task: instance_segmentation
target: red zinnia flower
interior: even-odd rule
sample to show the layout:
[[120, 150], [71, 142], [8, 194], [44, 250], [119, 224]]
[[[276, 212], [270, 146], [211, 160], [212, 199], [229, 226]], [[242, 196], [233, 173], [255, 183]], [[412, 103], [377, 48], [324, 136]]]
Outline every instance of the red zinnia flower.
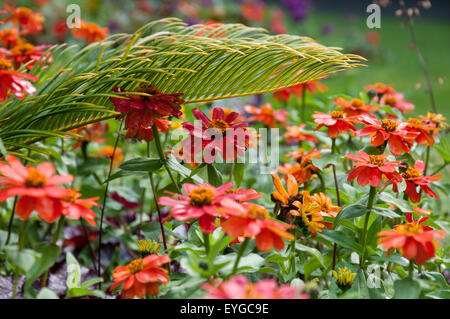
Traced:
[[10, 28], [12, 29], [8, 29], [0, 30], [0, 41], [1, 45], [5, 48], [10, 48], [16, 46], [19, 39], [19, 33], [17, 28]]
[[93, 205], [94, 206], [100, 206], [96, 201], [99, 197], [88, 198], [84, 199], [78, 198], [82, 195], [74, 189], [70, 189], [70, 195], [66, 196], [61, 199], [62, 203], [62, 214], [69, 218], [77, 220], [81, 217], [85, 218], [87, 222], [93, 226], [95, 226], [95, 212], [91, 209]]
[[157, 294], [159, 291], [158, 283], [168, 284], [169, 278], [167, 274], [167, 270], [161, 267], [164, 264], [168, 263], [172, 260], [166, 255], [158, 256], [155, 253], [144, 258], [135, 259], [126, 266], [119, 266], [114, 269], [113, 276], [114, 284], [108, 289], [112, 290], [123, 282], [121, 297], [125, 299], [132, 299], [135, 297], [142, 298], [148, 295], [152, 296]]
[[[432, 182], [440, 180], [443, 175], [427, 176], [422, 176], [424, 169], [425, 165], [423, 161], [417, 160], [414, 165], [414, 167], [409, 167], [406, 171], [401, 174], [406, 183], [406, 188], [405, 193], [413, 203], [419, 202], [421, 197], [419, 192], [417, 192], [417, 185], [428, 195], [437, 199], [439, 199], [437, 195], [428, 185]], [[398, 191], [394, 184], [394, 191]]]
[[359, 119], [368, 126], [356, 132], [356, 136], [363, 136], [370, 135], [371, 139], [370, 143], [375, 146], [379, 146], [388, 141], [389, 149], [392, 154], [399, 157], [404, 151], [408, 153], [411, 152], [409, 147], [414, 144], [414, 139], [417, 137], [418, 133], [406, 130], [407, 124], [408, 123], [400, 122], [390, 119], [384, 119], [380, 121], [369, 116], [365, 115], [361, 115]]
[[[172, 116], [177, 117], [183, 115], [180, 110], [183, 100], [178, 97], [183, 94], [167, 94], [159, 93], [156, 87], [153, 86], [144, 88], [139, 87], [135, 92], [144, 93], [141, 95], [124, 95], [120, 98], [111, 97], [110, 100], [115, 105], [115, 110], [126, 114], [125, 127], [128, 130], [125, 137], [131, 138], [137, 135], [137, 140], [144, 140], [148, 142], [154, 139], [152, 128], [153, 124], [156, 124], [158, 130], [164, 133], [168, 133], [170, 126], [170, 121], [162, 119]], [[121, 88], [114, 88], [113, 92], [122, 92]]]
[[341, 97], [337, 97], [339, 98], [334, 99], [334, 103], [338, 105], [338, 108], [342, 108], [344, 110], [342, 110], [346, 116], [350, 117], [359, 115], [363, 114], [367, 114], [370, 115], [369, 113], [377, 110], [377, 108], [371, 105], [367, 104], [363, 101], [359, 99], [356, 98], [349, 101]]
[[391, 94], [395, 93], [395, 91], [392, 86], [384, 84], [385, 83], [374, 83], [376, 84], [371, 84], [366, 86], [365, 89], [367, 91], [373, 90], [380, 96], [387, 93], [387, 94]]
[[124, 156], [122, 150], [118, 147], [117, 146], [114, 152], [114, 147], [112, 146], [107, 145], [98, 149], [98, 153], [94, 154], [95, 157], [100, 157], [112, 159], [110, 158], [114, 155], [113, 159], [112, 160], [113, 167], [115, 167], [121, 163], [123, 162]]
[[419, 144], [423, 145], [430, 146], [434, 144], [434, 139], [432, 135], [430, 135], [430, 132], [433, 131], [438, 130], [430, 124], [427, 124], [423, 123], [420, 119], [413, 118], [411, 118], [407, 120], [407, 125], [405, 129], [406, 130], [411, 132], [418, 133], [417, 138], [416, 136], [415, 141]]
[[73, 175], [53, 175], [55, 171], [53, 164], [46, 162], [40, 164], [36, 167], [24, 167], [18, 159], [11, 155], [7, 155], [6, 158], [9, 164], [4, 163], [0, 163], [0, 172], [3, 176], [0, 179], [0, 185], [2, 188], [0, 191], [0, 201], [4, 201], [8, 198], [15, 196], [20, 196], [16, 208], [16, 214], [24, 220], [28, 219], [31, 213], [36, 210], [40, 218], [50, 223], [56, 220], [62, 214], [62, 205], [60, 199], [70, 195], [70, 190], [55, 186], [58, 184], [63, 184], [73, 182]]
[[274, 110], [269, 102], [260, 107], [256, 107], [251, 105], [245, 105], [244, 108], [245, 112], [254, 115], [247, 119], [249, 122], [256, 121], [262, 122], [263, 124], [272, 128], [276, 127], [276, 122], [282, 124], [288, 121], [287, 117], [288, 113], [286, 110], [282, 109], [278, 110]]
[[109, 31], [110, 30], [106, 27], [103, 28], [96, 24], [92, 22], [87, 23], [83, 21], [81, 21], [81, 23], [80, 28], [76, 28], [72, 29], [72, 34], [74, 38], [81, 39], [85, 38], [85, 44], [89, 44], [94, 42], [103, 40], [107, 35]]
[[353, 165], [357, 167], [349, 171], [348, 170], [349, 175], [347, 180], [351, 181], [358, 177], [357, 181], [359, 185], [366, 186], [369, 182], [372, 187], [378, 187], [382, 180], [383, 175], [394, 184], [398, 183], [402, 181], [400, 174], [396, 170], [397, 167], [404, 167], [399, 163], [402, 161], [385, 161], [389, 154], [375, 155], [369, 155], [362, 151], [356, 151], [358, 155], [348, 154], [345, 157], [355, 161]]
[[307, 125], [305, 124], [300, 124], [298, 127], [297, 125], [291, 126], [286, 126], [287, 131], [288, 132], [284, 133], [283, 137], [286, 138], [286, 142], [289, 143], [294, 142], [294, 141], [299, 143], [303, 141], [308, 141], [314, 143], [318, 143], [318, 141], [316, 137], [311, 133], [303, 132], [302, 129]]
[[435, 256], [435, 248], [440, 247], [440, 244], [434, 239], [443, 239], [445, 236], [445, 230], [434, 231], [431, 227], [420, 224], [425, 221], [427, 217], [414, 221], [412, 220], [412, 216], [407, 214], [408, 223], [394, 226], [394, 230], [388, 230], [382, 231], [377, 234], [379, 236], [378, 243], [380, 243], [384, 249], [389, 249], [388, 254], [392, 252], [394, 249], [398, 249], [400, 253], [407, 258], [413, 260], [420, 265], [425, 264], [427, 260]]
[[104, 143], [105, 141], [104, 135], [108, 132], [109, 127], [108, 123], [102, 124], [101, 122], [98, 122], [85, 126], [72, 130], [72, 132], [82, 136], [77, 141], [72, 147], [72, 149], [76, 149], [80, 147], [85, 143], [95, 142], [98, 143]]
[[8, 98], [10, 89], [16, 97], [20, 99], [24, 98], [26, 94], [30, 95], [34, 94], [36, 90], [33, 85], [26, 80], [38, 81], [37, 77], [32, 75], [18, 72], [10, 69], [12, 67], [12, 63], [4, 59], [0, 55], [0, 102], [4, 101]]
[[404, 95], [400, 93], [394, 92], [392, 93], [386, 93], [380, 98], [378, 103], [383, 106], [388, 105], [393, 108], [395, 108], [399, 110], [403, 113], [410, 113], [414, 110], [414, 106], [410, 101], [404, 100]]
[[22, 33], [37, 34], [43, 30], [44, 16], [39, 13], [34, 13], [31, 9], [24, 7], [13, 8], [5, 4], [5, 8], [13, 14], [5, 21], [10, 22], [23, 28]]
[[[247, 151], [248, 142], [250, 138], [250, 134], [246, 128], [247, 122], [241, 122], [236, 120], [240, 114], [236, 112], [231, 112], [226, 117], [223, 108], [215, 107], [212, 113], [212, 118], [210, 119], [200, 110], [196, 108], [191, 111], [194, 117], [201, 122], [202, 127], [199, 127], [192, 123], [188, 122], [183, 122], [183, 128], [189, 132], [190, 136], [182, 141], [182, 146], [188, 157], [204, 151], [202, 162], [210, 163], [214, 161], [217, 152], [221, 153], [225, 161], [234, 159], [238, 156], [243, 156], [246, 149]], [[231, 148], [231, 155], [228, 148]]]
[[245, 276], [241, 275], [237, 275], [230, 278], [228, 281], [222, 282], [217, 285], [212, 285], [209, 283], [202, 284], [202, 288], [208, 291], [208, 294], [203, 298], [208, 299], [308, 299], [309, 295], [301, 292], [301, 288], [293, 287], [287, 284], [278, 286], [275, 280], [271, 279], [265, 279], [253, 284], [249, 282]]
[[348, 130], [353, 131], [357, 131], [351, 123], [355, 120], [351, 118], [344, 117], [344, 112], [340, 111], [334, 111], [329, 114], [321, 112], [316, 111], [312, 116], [315, 120], [313, 121], [318, 124], [319, 124], [315, 130], [316, 131], [324, 126], [328, 126], [328, 136], [331, 138], [337, 138], [340, 132], [346, 133]]
[[160, 197], [158, 203], [165, 206], [171, 206], [170, 214], [174, 219], [183, 221], [188, 220], [198, 219], [199, 225], [204, 233], [212, 233], [215, 228], [215, 217], [224, 216], [224, 214], [217, 209], [222, 206], [222, 201], [226, 198], [234, 198], [226, 191], [234, 185], [231, 183], [227, 183], [217, 188], [205, 182], [205, 183], [197, 185], [186, 183], [183, 185], [186, 195], [167, 192], [177, 197], [178, 199], [166, 196]]
[[317, 91], [321, 92], [325, 92], [328, 88], [317, 80], [313, 80], [290, 87], [278, 90], [273, 93], [274, 98], [281, 102], [287, 101], [292, 94], [299, 98], [303, 96], [303, 88], [305, 88], [309, 93], [313, 94]]
[[222, 230], [227, 233], [230, 237], [236, 238], [240, 237], [255, 238], [257, 248], [262, 252], [268, 252], [274, 247], [278, 250], [284, 249], [284, 243], [283, 239], [293, 240], [294, 236], [290, 233], [286, 231], [287, 228], [296, 227], [286, 224], [271, 219], [267, 210], [262, 206], [252, 203], [246, 203], [240, 204], [230, 199], [223, 199], [221, 209], [232, 215], [229, 219], [222, 223]]
[[[48, 53], [41, 59], [45, 52], [44, 51], [50, 47], [47, 45], [33, 46], [32, 44], [24, 42], [25, 43], [20, 43], [12, 48], [10, 51], [10, 58], [13, 62], [16, 69], [17, 69], [23, 64], [28, 63], [26, 67], [30, 71], [38, 61], [41, 60], [39, 64], [41, 67], [44, 62], [47, 64], [52, 62], [53, 58], [49, 57], [50, 53]], [[43, 66], [44, 69], [47, 66]]]

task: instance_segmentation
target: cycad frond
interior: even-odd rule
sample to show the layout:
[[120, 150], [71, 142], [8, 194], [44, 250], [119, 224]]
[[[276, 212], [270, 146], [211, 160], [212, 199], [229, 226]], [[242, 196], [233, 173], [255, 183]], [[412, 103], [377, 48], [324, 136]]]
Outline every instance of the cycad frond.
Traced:
[[[163, 93], [184, 93], [183, 98], [187, 103], [228, 98], [272, 91], [321, 78], [326, 75], [360, 65], [362, 58], [356, 55], [340, 53], [337, 48], [326, 47], [306, 37], [286, 35], [269, 35], [264, 29], [247, 27], [239, 24], [203, 25], [187, 26], [178, 19], [170, 18], [149, 23], [133, 34], [116, 34], [101, 42], [94, 43], [81, 49], [76, 46], [56, 46], [50, 49], [54, 61], [44, 70], [37, 62], [31, 73], [40, 78], [35, 95], [24, 99], [11, 101], [0, 107], [0, 137], [7, 147], [17, 147], [17, 143], [27, 143], [52, 133], [58, 133], [115, 116], [109, 97], [115, 96], [112, 92], [113, 86], [132, 91], [138, 86], [155, 86]], [[29, 132], [38, 130], [44, 133], [34, 135]], [[16, 134], [24, 129], [24, 134]]]

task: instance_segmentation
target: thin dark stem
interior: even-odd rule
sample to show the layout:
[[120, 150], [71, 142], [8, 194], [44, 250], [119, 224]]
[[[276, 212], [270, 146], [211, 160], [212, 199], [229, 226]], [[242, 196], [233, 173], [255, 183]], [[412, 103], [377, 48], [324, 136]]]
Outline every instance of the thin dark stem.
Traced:
[[370, 218], [371, 211], [374, 203], [374, 199], [376, 194], [376, 187], [371, 186], [369, 196], [368, 203], [367, 207], [368, 211], [366, 214], [365, 218], [363, 231], [361, 241], [361, 245], [363, 249], [362, 255], [360, 259], [360, 266], [363, 270], [365, 260], [366, 242], [367, 232], [368, 222]]
[[138, 233], [138, 238], [140, 241], [142, 236], [141, 232], [143, 221], [143, 215], [145, 199], [145, 188], [142, 189], [140, 204], [139, 213], [139, 218]]
[[10, 244], [9, 243], [12, 231], [13, 222], [15, 214], [15, 210], [17, 203], [18, 197], [16, 196], [15, 195], [14, 200], [12, 210], [8, 225], [8, 230], [6, 239], [5, 244], [6, 245]]
[[[339, 190], [339, 185], [337, 180], [336, 167], [334, 164], [332, 166], [336, 192], [337, 202], [339, 207], [341, 207], [340, 195]], [[335, 243], [334, 242], [333, 249], [332, 267], [333, 271], [335, 268], [337, 257], [337, 244]], [[334, 137], [332, 140], [332, 150], [331, 148], [332, 154], [335, 154], [335, 147], [336, 149], [335, 143], [336, 139]]]
[[408, 13], [406, 9], [404, 1], [399, 1], [400, 5], [402, 6], [403, 12], [406, 15], [411, 36], [415, 51], [416, 51], [419, 62], [423, 70], [425, 77], [427, 86], [427, 90], [429, 94], [432, 111], [437, 114], [437, 109], [432, 88], [431, 82], [428, 70], [425, 62], [421, 52], [418, 46], [417, 40], [415, 32], [412, 18]]
[[153, 178], [153, 174], [151, 173], [149, 173], [149, 177], [154, 199], [155, 204], [158, 214], [158, 218], [160, 225], [163, 243], [165, 251], [167, 251], [167, 244], [166, 240], [165, 233], [162, 221], [162, 217], [159, 205], [157, 201], [157, 191], [155, 188]]
[[431, 176], [434, 176], [435, 175], [443, 169], [450, 163], [446, 162], [442, 165], [431, 174]]
[[248, 238], [245, 238], [244, 242], [242, 243], [235, 261], [231, 275], [232, 276], [236, 273], [239, 263], [240, 260], [248, 244], [249, 240]]
[[425, 166], [423, 175], [426, 176], [427, 176], [427, 172], [429, 163], [430, 153], [431, 147], [429, 146], [427, 146], [426, 153]]
[[[99, 243], [97, 257], [98, 255], [98, 262], [97, 267], [98, 277], [102, 277], [101, 270], [101, 250], [102, 240], [103, 226], [104, 212], [107, 200], [108, 191], [109, 185], [109, 180], [112, 171], [115, 153], [117, 148], [120, 137], [120, 132], [122, 128], [123, 120], [124, 120], [122, 117], [119, 127], [113, 150], [110, 161], [109, 170], [108, 172], [106, 186], [104, 192], [104, 196], [102, 205], [101, 210], [100, 220], [99, 233]], [[98, 285], [101, 290], [102, 283], [101, 282]]]
[[93, 267], [94, 267], [94, 271], [97, 272], [97, 268], [96, 263], [97, 259], [95, 253], [95, 252], [91, 244], [90, 239], [89, 231], [83, 219], [80, 219], [80, 222], [83, 230], [86, 237], [87, 243], [90, 253], [92, 261]]

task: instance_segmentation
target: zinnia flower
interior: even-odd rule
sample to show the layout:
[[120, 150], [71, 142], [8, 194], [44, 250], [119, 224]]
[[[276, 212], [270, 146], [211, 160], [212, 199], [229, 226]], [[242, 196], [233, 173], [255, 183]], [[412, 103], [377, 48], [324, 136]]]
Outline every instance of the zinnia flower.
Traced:
[[331, 138], [337, 138], [340, 132], [344, 133], [348, 131], [357, 131], [351, 123], [355, 120], [344, 116], [344, 111], [334, 111], [329, 114], [321, 112], [315, 111], [315, 114], [312, 115], [315, 123], [320, 124], [316, 127], [315, 131], [319, 130], [320, 128], [324, 126], [328, 127], [328, 136]]
[[49, 57], [51, 53], [47, 53], [43, 58], [45, 51], [50, 47], [47, 45], [33, 46], [32, 44], [25, 42], [21, 42], [15, 46], [10, 50], [10, 54], [9, 58], [13, 61], [15, 70], [17, 69], [23, 64], [27, 64], [26, 67], [30, 71], [40, 59], [39, 65], [45, 70], [45, 65], [43, 66], [44, 61], [47, 64], [52, 62], [53, 58]]
[[315, 237], [317, 232], [320, 232], [324, 229], [325, 225], [323, 221], [323, 217], [320, 205], [316, 200], [316, 199], [312, 197], [308, 191], [303, 191], [301, 194], [301, 201], [295, 201], [292, 205], [296, 208], [290, 210], [289, 213], [294, 216], [298, 216], [302, 218], [299, 220], [300, 228], [304, 230], [308, 229], [313, 237]]
[[296, 180], [293, 175], [287, 174], [287, 191], [283, 186], [278, 174], [272, 173], [273, 182], [276, 189], [271, 195], [272, 201], [277, 205], [275, 211], [280, 208], [282, 209], [278, 218], [285, 221], [291, 222], [292, 219], [285, 220], [288, 218], [287, 214], [291, 209], [295, 209], [293, 202], [301, 200], [301, 195], [298, 191], [299, 186]]
[[413, 221], [411, 215], [407, 216], [408, 223], [394, 226], [394, 230], [388, 230], [382, 231], [377, 234], [379, 238], [377, 242], [385, 249], [389, 249], [388, 254], [392, 253], [393, 249], [398, 249], [399, 253], [405, 257], [416, 262], [416, 264], [422, 265], [435, 256], [435, 249], [440, 247], [440, 244], [434, 239], [443, 239], [445, 236], [445, 230], [435, 231], [430, 227], [420, 224], [425, 221], [427, 217], [421, 219], [417, 221]]
[[[417, 190], [417, 185], [428, 195], [437, 199], [439, 199], [437, 195], [428, 185], [432, 182], [440, 180], [443, 175], [442, 174], [433, 176], [423, 176], [422, 177], [425, 165], [423, 161], [417, 160], [414, 165], [414, 167], [409, 167], [406, 171], [401, 174], [406, 183], [406, 188], [405, 193], [413, 203], [420, 202], [421, 195]], [[396, 187], [394, 187], [394, 191], [398, 191]]]
[[416, 136], [415, 141], [419, 144], [423, 145], [430, 146], [434, 144], [434, 139], [432, 135], [429, 133], [437, 129], [430, 124], [426, 124], [422, 122], [422, 120], [414, 118], [411, 118], [407, 120], [407, 125], [405, 129], [406, 130], [411, 132], [418, 133], [417, 138]]
[[287, 118], [288, 112], [283, 109], [278, 110], [274, 110], [270, 103], [267, 103], [259, 107], [257, 107], [250, 105], [244, 105], [244, 111], [252, 115], [247, 119], [249, 122], [256, 121], [262, 122], [265, 125], [272, 128], [275, 128], [277, 122], [281, 124], [286, 123], [288, 119]]
[[278, 171], [284, 175], [285, 180], [287, 180], [287, 175], [290, 174], [294, 176], [299, 185], [305, 184], [313, 177], [315, 173], [320, 171], [320, 169], [313, 165], [312, 162], [313, 158], [320, 158], [322, 155], [315, 147], [310, 150], [306, 152], [301, 148], [297, 150], [287, 154], [286, 153], [286, 157], [292, 157], [292, 159], [298, 163], [291, 165], [290, 163], [286, 163], [282, 166], [278, 167]]
[[17, 28], [12, 28], [8, 29], [0, 30], [0, 43], [2, 47], [6, 48], [10, 48], [16, 46], [19, 39], [19, 33]]
[[381, 96], [378, 103], [383, 106], [387, 105], [393, 108], [395, 108], [401, 111], [401, 113], [410, 113], [414, 110], [414, 106], [410, 101], [404, 100], [404, 95], [400, 93], [396, 92], [392, 92], [394, 93], [386, 93]]
[[110, 160], [113, 156], [112, 163], [113, 167], [115, 167], [122, 163], [124, 158], [122, 151], [119, 147], [116, 147], [115, 151], [114, 152], [114, 147], [108, 145], [103, 147], [99, 148], [97, 153], [93, 156], [98, 157], [109, 158]]
[[367, 85], [365, 88], [366, 91], [375, 91], [378, 96], [381, 96], [387, 93], [387, 94], [391, 94], [395, 93], [395, 91], [392, 86], [382, 83], [378, 82], [378, 83]]
[[370, 115], [369, 113], [377, 110], [377, 108], [371, 105], [367, 104], [363, 101], [359, 99], [356, 98], [349, 101], [341, 97], [337, 97], [339, 98], [334, 99], [334, 103], [338, 105], [338, 108], [341, 108], [345, 115], [349, 117], [358, 116], [356, 115], [366, 114]]
[[36, 90], [32, 84], [28, 80], [36, 81], [39, 79], [37, 77], [32, 75], [11, 70], [12, 63], [0, 56], [0, 102], [4, 101], [8, 98], [10, 91], [19, 99], [23, 99], [27, 94], [30, 95], [34, 94]]
[[265, 279], [253, 284], [249, 282], [245, 276], [241, 275], [237, 275], [232, 277], [228, 280], [217, 285], [213, 285], [209, 283], [206, 283], [201, 286], [209, 293], [203, 298], [208, 299], [308, 299], [309, 295], [301, 292], [301, 289], [286, 284], [279, 287], [274, 279]]
[[94, 42], [104, 40], [107, 35], [109, 31], [110, 30], [106, 27], [103, 28], [96, 24], [92, 22], [87, 23], [83, 21], [81, 21], [81, 23], [80, 28], [74, 28], [72, 29], [72, 33], [73, 37], [79, 39], [83, 39], [84, 37], [86, 44], [90, 44]]
[[95, 226], [95, 212], [91, 208], [95, 206], [99, 207], [100, 205], [96, 201], [100, 197], [95, 197], [91, 198], [81, 199], [81, 194], [74, 189], [70, 189], [70, 195], [66, 196], [61, 199], [62, 203], [62, 214], [67, 217], [73, 219], [77, 220], [81, 217], [85, 218], [87, 222], [93, 226]]
[[356, 151], [358, 155], [348, 154], [344, 157], [354, 160], [353, 164], [355, 168], [347, 172], [349, 175], [347, 181], [351, 181], [358, 177], [357, 181], [359, 185], [366, 186], [369, 182], [372, 187], [378, 187], [382, 180], [382, 176], [384, 176], [395, 185], [403, 180], [400, 175], [396, 170], [397, 167], [404, 167], [400, 164], [401, 160], [395, 161], [386, 161], [388, 154], [376, 155], [369, 155], [362, 151]]
[[24, 220], [28, 219], [31, 213], [36, 210], [40, 218], [49, 223], [55, 221], [62, 213], [62, 205], [60, 199], [70, 195], [71, 193], [69, 189], [65, 189], [55, 185], [69, 183], [73, 181], [73, 175], [53, 175], [55, 171], [53, 164], [46, 162], [40, 164], [36, 167], [25, 167], [15, 156], [7, 154], [6, 158], [9, 164], [4, 163], [0, 163], [0, 172], [3, 176], [0, 177], [0, 201], [4, 201], [8, 198], [15, 196], [20, 196], [17, 202], [16, 211], [17, 215]]
[[317, 139], [312, 133], [308, 133], [301, 130], [307, 125], [303, 124], [302, 124], [298, 126], [297, 125], [291, 126], [286, 126], [287, 132], [282, 136], [287, 139], [286, 140], [287, 143], [295, 142], [300, 143], [304, 141], [308, 141], [314, 143], [318, 143]]
[[285, 230], [291, 226], [271, 219], [267, 210], [262, 206], [252, 203], [247, 203], [239, 204], [230, 199], [224, 199], [221, 208], [232, 216], [222, 223], [222, 230], [231, 237], [236, 238], [240, 237], [255, 238], [257, 248], [262, 252], [269, 252], [274, 246], [276, 250], [280, 250], [284, 248], [284, 243], [283, 239], [293, 240], [294, 236]]
[[[125, 137], [130, 138], [137, 136], [138, 141], [143, 139], [148, 142], [154, 139], [152, 127], [155, 123], [160, 132], [167, 133], [170, 127], [170, 121], [163, 119], [171, 116], [178, 117], [182, 115], [181, 108], [181, 104], [185, 102], [178, 97], [183, 94], [165, 94], [159, 93], [156, 87], [151, 86], [144, 88], [140, 87], [135, 91], [144, 94], [127, 95], [123, 95], [119, 98], [111, 97], [110, 100], [115, 105], [115, 110], [125, 114], [125, 129], [128, 130]], [[113, 91], [119, 93], [123, 91], [119, 88], [114, 88]]]
[[5, 7], [12, 15], [6, 19], [6, 22], [10, 22], [23, 28], [22, 33], [27, 34], [25, 33], [32, 34], [36, 34], [42, 31], [44, 22], [44, 16], [40, 13], [35, 13], [30, 9], [25, 7], [21, 7], [15, 8], [5, 5]]
[[414, 143], [414, 139], [417, 137], [418, 133], [406, 130], [407, 123], [402, 122], [400, 123], [391, 119], [384, 119], [380, 121], [369, 116], [362, 115], [358, 118], [368, 126], [356, 132], [356, 136], [363, 136], [370, 135], [371, 139], [370, 143], [375, 146], [379, 146], [387, 142], [391, 153], [396, 156], [400, 156], [404, 152], [411, 153], [410, 148]]
[[123, 282], [121, 297], [125, 299], [132, 299], [135, 297], [142, 298], [148, 295], [152, 296], [156, 295], [159, 291], [158, 283], [166, 284], [169, 282], [169, 278], [167, 274], [167, 270], [161, 267], [164, 264], [168, 263], [172, 260], [166, 255], [159, 256], [154, 254], [141, 258], [135, 259], [126, 266], [119, 266], [114, 269], [113, 274], [114, 284], [108, 289], [112, 290]]
[[[323, 193], [321, 191], [320, 193], [316, 193], [312, 196], [315, 201], [316, 201], [320, 208], [320, 214], [323, 216], [332, 217], [336, 217], [339, 212], [340, 212], [341, 208], [341, 207], [333, 205], [331, 198], [330, 198]], [[327, 228], [332, 229], [333, 225], [333, 223], [327, 222], [322, 222]]]
[[250, 138], [250, 133], [246, 128], [247, 122], [241, 122], [236, 120], [240, 114], [236, 112], [231, 112], [226, 117], [223, 108], [215, 107], [212, 113], [212, 118], [210, 119], [200, 110], [196, 108], [191, 111], [194, 117], [201, 122], [201, 128], [192, 123], [188, 122], [183, 122], [183, 128], [189, 132], [190, 136], [181, 142], [181, 144], [188, 157], [195, 155], [203, 151], [203, 162], [210, 163], [214, 161], [217, 153], [221, 153], [224, 160], [227, 161], [244, 155], [244, 151], [247, 150], [248, 142]]
[[72, 130], [72, 132], [81, 135], [81, 136], [77, 141], [72, 147], [72, 149], [76, 149], [82, 146], [83, 144], [92, 142], [99, 143], [103, 143], [106, 141], [104, 136], [108, 131], [109, 127], [108, 123], [101, 124], [101, 122], [98, 122], [85, 126]]
[[303, 87], [311, 94], [317, 93], [315, 91], [324, 92], [327, 90], [327, 87], [318, 81], [316, 80], [306, 82], [290, 87], [278, 90], [273, 93], [274, 98], [281, 102], [287, 101], [292, 94], [299, 98], [303, 97]]
[[184, 221], [198, 219], [199, 225], [204, 233], [210, 233], [214, 231], [215, 227], [215, 217], [225, 216], [224, 214], [217, 209], [222, 206], [222, 201], [226, 198], [232, 198], [226, 191], [232, 187], [232, 183], [227, 183], [217, 188], [205, 182], [205, 183], [197, 185], [186, 183], [183, 185], [186, 195], [167, 192], [178, 198], [175, 198], [164, 196], [159, 198], [158, 203], [164, 206], [171, 206], [170, 214], [174, 219]]

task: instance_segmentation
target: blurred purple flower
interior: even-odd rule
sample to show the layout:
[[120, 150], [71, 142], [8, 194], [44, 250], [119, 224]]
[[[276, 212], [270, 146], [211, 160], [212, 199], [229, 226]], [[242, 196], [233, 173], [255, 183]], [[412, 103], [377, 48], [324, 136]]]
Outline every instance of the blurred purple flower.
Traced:
[[282, 0], [282, 3], [290, 13], [292, 17], [295, 21], [300, 21], [304, 20], [307, 16], [310, 5], [308, 0]]
[[327, 24], [325, 24], [322, 28], [321, 32], [325, 35], [330, 34], [334, 32], [334, 25], [329, 23]]

